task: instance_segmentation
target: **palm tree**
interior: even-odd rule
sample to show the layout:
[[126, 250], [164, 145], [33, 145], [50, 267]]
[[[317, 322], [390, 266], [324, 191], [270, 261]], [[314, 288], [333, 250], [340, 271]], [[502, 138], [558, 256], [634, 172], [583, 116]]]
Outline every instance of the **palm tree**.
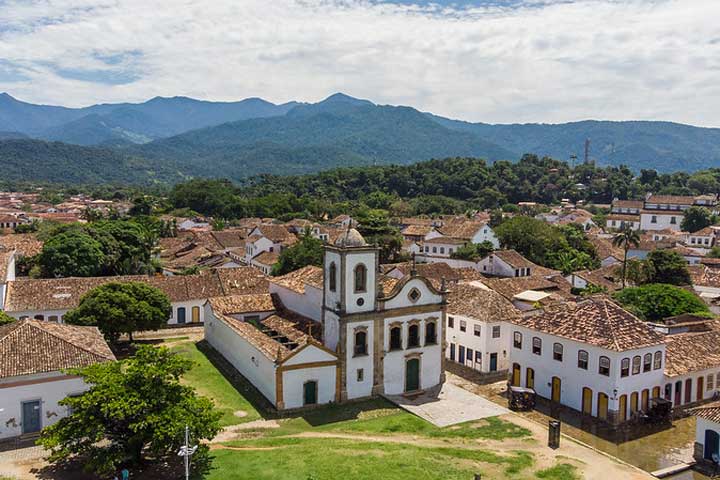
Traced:
[[612, 244], [617, 247], [623, 248], [624, 254], [622, 273], [622, 288], [624, 289], [626, 285], [626, 273], [628, 250], [632, 247], [638, 247], [640, 243], [640, 236], [636, 230], [632, 229], [631, 225], [627, 224], [613, 237]]

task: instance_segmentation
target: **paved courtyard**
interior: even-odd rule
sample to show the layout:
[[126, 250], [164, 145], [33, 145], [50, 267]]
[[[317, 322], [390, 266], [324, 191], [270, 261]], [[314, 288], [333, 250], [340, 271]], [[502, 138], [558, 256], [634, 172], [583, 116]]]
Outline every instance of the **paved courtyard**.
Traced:
[[440, 389], [436, 388], [428, 391], [421, 395], [414, 397], [405, 397], [401, 395], [385, 396], [400, 407], [422, 418], [439, 427], [444, 427], [474, 420], [506, 414], [508, 410], [482, 397], [445, 381]]

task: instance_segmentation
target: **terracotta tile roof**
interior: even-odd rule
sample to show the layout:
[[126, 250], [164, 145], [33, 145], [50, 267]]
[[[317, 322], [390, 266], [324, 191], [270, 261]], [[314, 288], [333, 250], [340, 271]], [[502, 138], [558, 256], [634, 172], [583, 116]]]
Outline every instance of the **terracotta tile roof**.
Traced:
[[711, 421], [716, 423], [720, 423], [720, 401], [716, 401], [697, 407], [687, 410], [695, 416], [703, 418]]
[[720, 331], [716, 328], [708, 332], [675, 334], [666, 336], [666, 352], [665, 375], [671, 377], [717, 367], [720, 363]]
[[11, 258], [15, 255], [15, 251], [6, 251], [0, 250], [0, 285], [4, 283], [7, 278], [8, 268]]
[[411, 226], [409, 225], [426, 226], [432, 226], [433, 220], [429, 218], [417, 217], [404, 217], [400, 219], [400, 225], [406, 225]]
[[448, 297], [448, 314], [461, 315], [483, 321], [510, 321], [519, 319], [520, 315], [518, 311], [509, 300], [492, 290], [488, 290], [468, 284], [459, 284], [453, 286]]
[[693, 205], [695, 201], [695, 198], [691, 196], [685, 196], [663, 195], [655, 195], [653, 194], [647, 199], [645, 203], [656, 204], [668, 204], [689, 205]]
[[50, 322], [30, 320], [22, 320], [0, 327], [0, 378], [51, 372], [71, 368], [85, 367], [96, 363], [116, 360], [97, 327], [84, 327], [69, 325], [61, 325]]
[[383, 295], [387, 295], [390, 293], [400, 280], [386, 275], [380, 275], [379, 280], [381, 290]]
[[708, 226], [698, 231], [690, 233], [689, 235], [692, 236], [713, 236], [715, 235], [715, 231], [712, 227]]
[[688, 269], [691, 279], [691, 283], [695, 286], [709, 287], [716, 288], [720, 288], [720, 269], [716, 268], [711, 268], [704, 265], [689, 265]]
[[643, 200], [615, 200], [611, 203], [613, 207], [628, 208], [638, 208], [638, 209], [642, 208], [644, 204]]
[[215, 313], [226, 315], [238, 314], [252, 312], [267, 312], [276, 310], [276, 306], [271, 295], [268, 293], [263, 294], [232, 295], [210, 298], [208, 302]]
[[[444, 262], [436, 262], [432, 263], [418, 263], [415, 267], [417, 274], [432, 280], [440, 280], [444, 277], [446, 281], [457, 281], [461, 279], [459, 272]], [[412, 262], [405, 262], [407, 263], [387, 264], [380, 267], [387, 273], [396, 270], [404, 276], [410, 274], [412, 269]]]
[[604, 238], [594, 235], [588, 236], [588, 241], [593, 245], [600, 260], [602, 260], [611, 257], [621, 260], [624, 258], [624, 253], [622, 249], [613, 245], [612, 239]]
[[495, 256], [499, 258], [503, 261], [509, 265], [514, 268], [531, 268], [531, 270], [539, 266], [523, 256], [515, 250], [510, 249], [508, 250], [496, 250], [490, 254]]
[[135, 281], [147, 283], [165, 292], [172, 302], [199, 300], [224, 295], [246, 293], [267, 293], [267, 278], [257, 269], [250, 267], [239, 267], [205, 271], [199, 274], [182, 276], [131, 276], [42, 279], [24, 279], [8, 282], [5, 309], [12, 312], [43, 310], [67, 310], [77, 307], [83, 295], [94, 288], [112, 282], [126, 282]]
[[423, 236], [423, 237], [429, 233], [433, 230], [433, 226], [429, 225], [409, 225], [401, 231], [402, 235], [411, 236]]
[[482, 222], [469, 220], [458, 220], [444, 225], [438, 229], [444, 236], [453, 237], [469, 240], [481, 229], [486, 226], [486, 222]]
[[613, 213], [606, 216], [606, 220], [612, 220], [630, 222], [635, 222], [640, 223], [640, 215], [621, 214]]
[[0, 250], [16, 250], [18, 255], [22, 257], [29, 257], [37, 255], [41, 252], [44, 243], [38, 239], [32, 232], [27, 234], [14, 234], [0, 235]]
[[606, 288], [608, 292], [612, 292], [620, 288], [616, 280], [619, 278], [616, 273], [618, 267], [617, 264], [613, 264], [606, 267], [602, 267], [598, 269], [590, 271], [591, 270], [586, 270], [575, 272], [575, 275], [597, 286]]
[[642, 321], [610, 300], [606, 297], [598, 296], [577, 303], [571, 302], [558, 304], [547, 307], [543, 310], [524, 315], [515, 323], [530, 329], [615, 351], [622, 351], [663, 344], [664, 340], [663, 335], [655, 331]]
[[543, 291], [560, 291], [558, 285], [552, 281], [539, 276], [528, 276], [524, 277], [500, 278], [488, 278], [479, 280], [484, 284], [491, 289], [499, 293], [508, 299], [512, 299], [516, 295], [528, 290]]
[[469, 267], [463, 267], [461, 268], [454, 268], [453, 270], [457, 272], [460, 281], [467, 282], [479, 280], [487, 278], [478, 271], [473, 268]]
[[215, 231], [211, 232], [212, 237], [215, 239], [216, 243], [224, 249], [235, 248], [244, 248], [245, 244], [245, 239], [248, 233], [246, 229], [242, 228], [240, 229], [230, 229], [219, 231]]
[[288, 230], [285, 226], [281, 225], [270, 224], [268, 225], [261, 225], [257, 227], [264, 236], [275, 243], [281, 243], [289, 245], [294, 243], [297, 241], [297, 237]]
[[281, 276], [269, 278], [269, 281], [278, 285], [282, 286], [298, 293], [304, 294], [306, 285], [318, 289], [322, 290], [324, 279], [323, 269], [319, 267], [310, 265], [299, 269]]
[[278, 260], [280, 256], [280, 252], [272, 252], [264, 251], [254, 257], [252, 260], [261, 264], [271, 266], [275, 264]]

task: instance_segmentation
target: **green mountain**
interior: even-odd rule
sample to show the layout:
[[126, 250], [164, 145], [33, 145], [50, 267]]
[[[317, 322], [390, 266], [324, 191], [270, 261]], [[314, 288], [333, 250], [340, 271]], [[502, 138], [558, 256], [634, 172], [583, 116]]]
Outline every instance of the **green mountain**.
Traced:
[[[471, 133], [448, 129], [414, 109], [407, 107], [378, 106], [368, 102], [337, 94], [317, 104], [297, 106], [284, 116], [246, 120], [194, 131], [131, 148], [131, 152], [157, 162], [173, 159], [190, 171], [205, 175], [219, 175], [234, 179], [239, 179], [263, 173], [281, 174], [290, 173], [307, 173], [343, 165], [384, 164], [407, 164], [430, 158], [450, 156], [477, 156], [492, 160], [517, 158], [515, 153], [487, 141]], [[303, 155], [310, 151], [316, 152], [310, 163]]]
[[132, 156], [106, 148], [88, 147], [55, 142], [26, 139], [0, 140], [0, 181], [38, 181], [74, 184], [114, 183], [119, 184], [149, 184], [157, 182], [178, 181], [185, 178], [174, 169], [170, 162], [157, 166], [142, 158]]

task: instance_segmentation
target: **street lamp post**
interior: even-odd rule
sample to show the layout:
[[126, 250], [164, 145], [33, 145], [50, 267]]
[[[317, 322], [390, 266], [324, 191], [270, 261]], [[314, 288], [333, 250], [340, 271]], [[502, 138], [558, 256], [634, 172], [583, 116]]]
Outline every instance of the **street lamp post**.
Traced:
[[193, 446], [189, 446], [189, 428], [187, 425], [185, 428], [185, 443], [178, 452], [178, 456], [184, 457], [185, 475], [185, 479], [189, 480], [189, 475], [190, 457], [194, 454], [198, 447], [197, 445]]

